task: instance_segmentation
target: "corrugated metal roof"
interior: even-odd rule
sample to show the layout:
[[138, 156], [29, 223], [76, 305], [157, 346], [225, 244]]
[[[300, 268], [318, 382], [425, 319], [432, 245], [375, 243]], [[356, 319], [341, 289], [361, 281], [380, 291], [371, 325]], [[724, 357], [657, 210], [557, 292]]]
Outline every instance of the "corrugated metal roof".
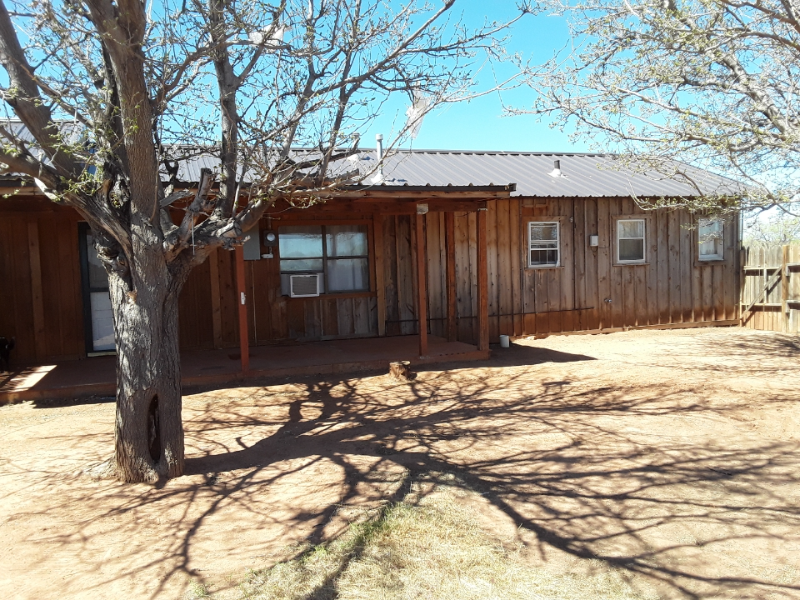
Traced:
[[[617, 196], [660, 197], [743, 194], [747, 188], [733, 180], [677, 162], [661, 163], [657, 172], [642, 160], [618, 158], [612, 155], [596, 154], [489, 152], [436, 151], [418, 150], [397, 152], [387, 157], [383, 172], [387, 182], [393, 179], [411, 185], [480, 185], [516, 183], [514, 196], [537, 197], [613, 197]], [[551, 177], [556, 159], [560, 162], [561, 177]], [[366, 162], [374, 161], [374, 153], [363, 153], [362, 158]]]
[[[385, 189], [395, 186], [479, 186], [517, 184], [513, 196], [536, 197], [689, 197], [707, 195], [741, 195], [747, 192], [748, 187], [730, 179], [675, 161], [661, 161], [656, 168], [643, 158], [625, 158], [609, 154], [550, 153], [544, 152], [499, 152], [432, 150], [399, 150], [391, 152], [385, 159], [382, 179], [375, 178], [376, 154], [374, 150], [362, 150], [356, 155], [332, 165], [333, 175], [358, 170], [365, 179], [361, 185], [381, 185]], [[210, 152], [182, 160], [179, 167], [178, 179], [185, 182], [198, 182], [201, 168], [219, 169], [219, 159]], [[7, 121], [4, 125], [28, 142], [30, 136], [20, 122]], [[319, 155], [316, 149], [299, 149], [295, 151], [297, 159], [305, 160]], [[561, 177], [551, 177], [556, 159], [560, 162]], [[60, 123], [74, 135], [77, 129], [73, 123]], [[15, 175], [8, 174], [1, 178], [11, 180]]]
[[[689, 197], [705, 195], [741, 195], [748, 189], [736, 181], [675, 161], [663, 161], [657, 170], [642, 159], [620, 157], [607, 154], [542, 153], [427, 150], [399, 150], [387, 155], [383, 169], [383, 187], [403, 186], [478, 186], [516, 184], [516, 191], [511, 196], [540, 197]], [[362, 151], [358, 155], [336, 163], [332, 170], [334, 174], [358, 169], [366, 178], [362, 185], [382, 185], [374, 176], [376, 156], [374, 151]], [[184, 181], [198, 181], [201, 168], [218, 168], [218, 160], [208, 155], [191, 158], [180, 165], [179, 178]], [[561, 177], [551, 177], [556, 159], [560, 162]], [[297, 150], [298, 157], [309, 158], [315, 151]]]
[[[6, 120], [0, 121], [0, 124], [11, 134], [24, 142], [34, 149], [36, 148], [35, 140], [33, 136], [21, 122], [17, 120]], [[55, 123], [70, 144], [77, 142], [82, 134], [82, 126], [78, 123], [72, 121], [58, 120]]]

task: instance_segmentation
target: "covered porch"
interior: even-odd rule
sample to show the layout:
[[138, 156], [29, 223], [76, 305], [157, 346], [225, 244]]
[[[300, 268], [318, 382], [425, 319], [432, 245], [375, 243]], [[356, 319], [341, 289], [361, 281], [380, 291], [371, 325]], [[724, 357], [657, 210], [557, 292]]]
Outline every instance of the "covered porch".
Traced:
[[[248, 385], [266, 379], [367, 371], [388, 371], [389, 362], [403, 360], [416, 364], [425, 364], [488, 359], [489, 349], [479, 350], [476, 346], [460, 342], [449, 342], [445, 339], [427, 335], [427, 354], [420, 356], [420, 338], [416, 335], [409, 336], [339, 340], [253, 347], [249, 349], [249, 369], [243, 373], [241, 366], [241, 354], [231, 349], [183, 351], [181, 359], [183, 388], [190, 393], [193, 388], [217, 385]], [[116, 356], [100, 356], [78, 361], [72, 360], [22, 368], [0, 375], [0, 404], [23, 401], [93, 396], [114, 396], [116, 388], [115, 377]]]
[[[267, 213], [259, 229], [250, 232], [257, 260], [247, 259], [241, 246], [233, 253], [217, 252], [195, 271], [180, 297], [182, 381], [184, 387], [239, 385], [260, 379], [364, 371], [388, 371], [390, 361], [409, 361], [413, 364], [488, 359], [489, 350], [487, 250], [487, 200], [508, 197], [514, 186], [452, 187], [377, 185], [345, 188], [309, 207], [297, 208], [282, 202]], [[93, 318], [84, 302], [85, 353], [53, 355], [44, 345], [48, 335], [65, 337], [63, 327], [47, 327], [42, 318], [46, 298], [78, 298], [77, 289], [71, 294], [33, 294], [34, 340], [19, 340], [21, 349], [37, 344], [36, 356], [23, 356], [11, 373], [0, 374], [0, 404], [18, 401], [98, 395], [110, 396], [115, 394], [115, 357], [94, 355], [107, 349], [94, 347]], [[369, 268], [361, 288], [343, 293], [326, 293], [323, 289], [308, 297], [291, 297], [282, 292], [280, 248], [267, 246], [264, 234], [311, 226], [328, 230], [356, 223], [369, 250], [362, 259]], [[193, 340], [199, 332], [213, 339]]]
[[[417, 351], [397, 360], [434, 358], [439, 351], [435, 347], [444, 341], [489, 356], [487, 201], [509, 197], [515, 185], [444, 187], [378, 184], [350, 186], [319, 198], [316, 203], [299, 209], [287, 200], [280, 200], [266, 213], [260, 228], [252, 231], [250, 259], [246, 247], [238, 247], [234, 255], [237, 317], [236, 329], [242, 373], [251, 371], [250, 357], [254, 347], [260, 347], [262, 334], [256, 333], [255, 320], [260, 331], [275, 331], [274, 339], [291, 339], [305, 343], [321, 340], [376, 337], [390, 340], [413, 335]], [[364, 248], [355, 259], [368, 263], [369, 276], [354, 288], [295, 296], [285, 291], [282, 279], [292, 267], [282, 265], [298, 261], [287, 245], [273, 243], [280, 252], [279, 261], [271, 248], [260, 243], [268, 233], [274, 241], [292, 235], [318, 238], [320, 249], [324, 231], [355, 224], [359, 229]], [[319, 275], [327, 281], [330, 275], [329, 262], [336, 262], [320, 250], [318, 262], [326, 264]], [[222, 311], [215, 308], [215, 331], [223, 330]], [[308, 257], [314, 255], [303, 248], [296, 256]], [[460, 257], [455, 248], [461, 239]]]

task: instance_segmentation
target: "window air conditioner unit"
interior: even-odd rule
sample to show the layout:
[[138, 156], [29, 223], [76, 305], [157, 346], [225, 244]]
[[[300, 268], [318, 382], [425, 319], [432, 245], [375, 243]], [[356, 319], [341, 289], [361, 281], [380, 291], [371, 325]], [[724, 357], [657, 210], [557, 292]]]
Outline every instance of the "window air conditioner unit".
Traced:
[[320, 286], [321, 274], [303, 274], [301, 275], [291, 275], [289, 279], [290, 287], [290, 297], [295, 298], [320, 296]]

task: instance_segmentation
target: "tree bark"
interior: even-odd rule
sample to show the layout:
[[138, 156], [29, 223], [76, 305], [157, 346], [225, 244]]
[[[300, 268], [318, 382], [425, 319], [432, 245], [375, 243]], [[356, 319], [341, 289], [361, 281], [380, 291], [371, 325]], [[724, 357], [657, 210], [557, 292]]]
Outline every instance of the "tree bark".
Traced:
[[236, 102], [236, 93], [241, 83], [236, 75], [224, 42], [226, 30], [225, 15], [229, 9], [224, 0], [210, 0], [208, 16], [212, 25], [210, 30], [211, 36], [217, 49], [212, 56], [216, 72], [219, 91], [221, 136], [221, 147], [220, 156], [223, 171], [220, 180], [220, 198], [215, 212], [221, 217], [226, 218], [233, 213], [236, 200], [236, 192], [238, 149], [238, 123], [239, 119]]
[[137, 283], [131, 292], [128, 278], [111, 272], [109, 280], [117, 348], [117, 384], [115, 442], [115, 462], [117, 477], [128, 482], [154, 482], [160, 479], [181, 476], [184, 468], [184, 440], [181, 417], [182, 404], [178, 322], [178, 295], [183, 277], [173, 277], [162, 260], [131, 266], [131, 279]]

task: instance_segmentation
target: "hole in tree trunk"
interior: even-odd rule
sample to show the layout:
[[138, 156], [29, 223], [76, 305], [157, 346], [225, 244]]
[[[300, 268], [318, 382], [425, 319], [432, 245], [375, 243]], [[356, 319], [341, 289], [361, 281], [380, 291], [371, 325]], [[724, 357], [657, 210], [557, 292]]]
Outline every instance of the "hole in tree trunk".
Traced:
[[158, 397], [156, 394], [151, 401], [148, 412], [148, 442], [150, 455], [153, 461], [158, 462], [160, 458], [161, 451], [160, 428], [158, 402]]

